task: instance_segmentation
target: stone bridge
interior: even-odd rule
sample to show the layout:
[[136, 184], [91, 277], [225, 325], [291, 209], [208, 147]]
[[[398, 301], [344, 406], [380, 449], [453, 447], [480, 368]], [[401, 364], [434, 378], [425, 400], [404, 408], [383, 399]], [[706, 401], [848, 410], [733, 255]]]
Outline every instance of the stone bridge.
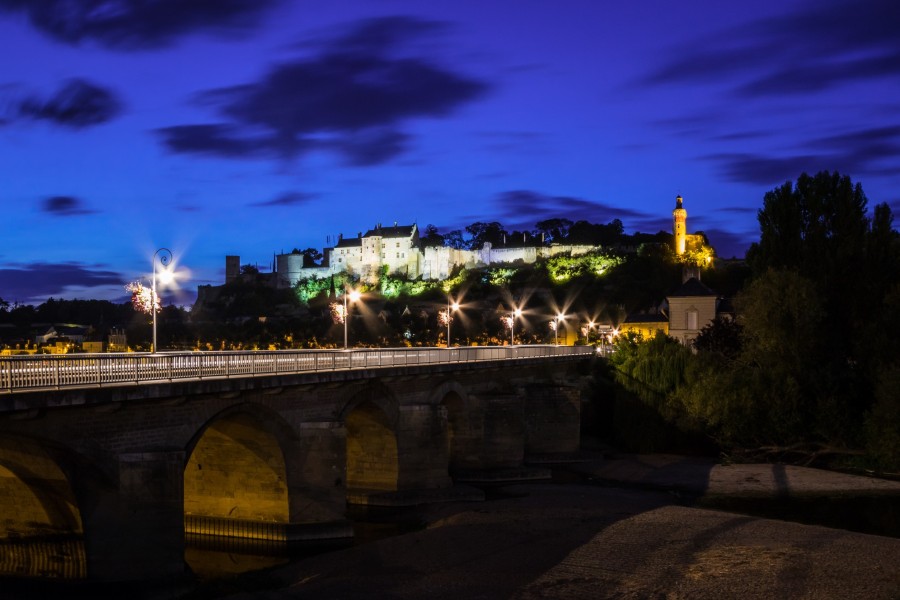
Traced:
[[[528, 455], [566, 454], [578, 450], [580, 439], [579, 365], [591, 357], [591, 348], [541, 347], [319, 351], [292, 353], [202, 353], [119, 356], [49, 357], [0, 361], [0, 574], [118, 580], [153, 579], [183, 573], [186, 536], [201, 535], [292, 541], [353, 536], [346, 505], [415, 503], [454, 492], [454, 478], [521, 468]], [[301, 358], [313, 354], [313, 368], [301, 368]]]

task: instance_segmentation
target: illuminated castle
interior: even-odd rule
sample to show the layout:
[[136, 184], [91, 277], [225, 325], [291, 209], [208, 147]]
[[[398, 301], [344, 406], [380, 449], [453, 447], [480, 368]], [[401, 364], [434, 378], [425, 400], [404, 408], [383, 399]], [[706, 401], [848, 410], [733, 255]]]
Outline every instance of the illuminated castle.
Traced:
[[[297, 250], [288, 254], [282, 253], [274, 256], [274, 280], [277, 287], [292, 287], [300, 280], [313, 278], [318, 279], [344, 272], [367, 281], [376, 281], [382, 273], [401, 274], [411, 279], [446, 280], [455, 268], [462, 266], [468, 268], [497, 264], [534, 263], [539, 260], [562, 254], [576, 256], [598, 250], [599, 246], [562, 244], [552, 243], [548, 245], [497, 247], [486, 241], [481, 248], [461, 249], [440, 245], [421, 246], [417, 224], [399, 226], [396, 221], [392, 227], [382, 227], [380, 223], [365, 233], [360, 232], [354, 237], [337, 236], [337, 244], [323, 248], [321, 265], [309, 264], [304, 254]], [[702, 253], [704, 240], [703, 236], [686, 234], [687, 211], [682, 207], [683, 199], [679, 194], [673, 214], [674, 248], [676, 255], [695, 264], [704, 266], [712, 260], [711, 252]], [[226, 282], [238, 279], [240, 272], [240, 258], [236, 256], [226, 257]]]
[[679, 194], [676, 199], [676, 206], [672, 213], [673, 217], [673, 232], [675, 253], [680, 256], [684, 254], [686, 250], [687, 235], [686, 228], [687, 212], [683, 207], [683, 199]]

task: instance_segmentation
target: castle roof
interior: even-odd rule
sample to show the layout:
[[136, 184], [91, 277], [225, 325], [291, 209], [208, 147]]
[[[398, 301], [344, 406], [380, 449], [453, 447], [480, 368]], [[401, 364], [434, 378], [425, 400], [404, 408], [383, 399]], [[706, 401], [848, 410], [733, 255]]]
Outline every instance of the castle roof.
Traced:
[[354, 238], [341, 238], [335, 247], [338, 248], [357, 247], [361, 247], [362, 243], [362, 239], [358, 237]]
[[384, 238], [408, 238], [412, 236], [415, 230], [416, 225], [411, 225], [387, 227], [383, 227], [379, 225], [372, 229], [366, 232], [364, 237], [371, 237], [376, 236]]
[[689, 297], [712, 296], [717, 296], [716, 292], [715, 292], [703, 284], [695, 277], [691, 277], [673, 292], [668, 295], [670, 297]]

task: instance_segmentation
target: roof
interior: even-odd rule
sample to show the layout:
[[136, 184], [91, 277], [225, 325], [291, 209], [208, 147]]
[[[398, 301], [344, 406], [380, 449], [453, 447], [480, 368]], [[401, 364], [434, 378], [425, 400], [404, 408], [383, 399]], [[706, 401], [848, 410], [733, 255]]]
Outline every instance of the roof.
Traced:
[[379, 226], [366, 232], [364, 237], [378, 236], [384, 238], [408, 238], [412, 236], [415, 230], [416, 225], [396, 226], [390, 227], [383, 227]]
[[686, 281], [678, 288], [673, 292], [668, 295], [668, 297], [692, 297], [713, 296], [717, 296], [716, 292], [715, 292], [703, 284], [696, 278], [692, 277]]
[[358, 237], [354, 238], [343, 238], [339, 240], [335, 248], [356, 247], [361, 247], [362, 243], [362, 239]]

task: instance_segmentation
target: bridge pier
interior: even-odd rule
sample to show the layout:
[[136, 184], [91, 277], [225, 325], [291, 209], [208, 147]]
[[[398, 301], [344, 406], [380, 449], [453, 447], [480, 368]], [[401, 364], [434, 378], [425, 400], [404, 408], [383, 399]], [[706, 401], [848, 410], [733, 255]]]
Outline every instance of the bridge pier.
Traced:
[[534, 384], [526, 387], [523, 417], [525, 428], [525, 454], [561, 454], [577, 452], [580, 448], [581, 404], [580, 391], [576, 387], [560, 385], [546, 385]]
[[479, 469], [497, 469], [522, 467], [525, 449], [525, 430], [523, 418], [524, 397], [517, 393], [515, 394], [501, 394], [478, 397], [482, 404], [483, 425], [480, 463]]
[[405, 490], [446, 488], [453, 485], [448, 473], [448, 449], [446, 419], [446, 412], [442, 407], [429, 404], [401, 405], [397, 427], [399, 472], [398, 489]]
[[[291, 523], [300, 524], [296, 535], [302, 539], [352, 537], [352, 527], [345, 517], [347, 487], [345, 475], [346, 451], [346, 428], [343, 423], [332, 421], [312, 421], [299, 424], [299, 441], [289, 451], [291, 455], [286, 462], [297, 467], [287, 470], [290, 503], [289, 512]], [[310, 525], [306, 529], [303, 524]]]
[[118, 489], [95, 490], [89, 505], [82, 505], [86, 554], [88, 558], [88, 575], [91, 579], [108, 581], [149, 579], [184, 574], [183, 472], [185, 455], [183, 451], [159, 451], [153, 452], [119, 454], [118, 459]]

